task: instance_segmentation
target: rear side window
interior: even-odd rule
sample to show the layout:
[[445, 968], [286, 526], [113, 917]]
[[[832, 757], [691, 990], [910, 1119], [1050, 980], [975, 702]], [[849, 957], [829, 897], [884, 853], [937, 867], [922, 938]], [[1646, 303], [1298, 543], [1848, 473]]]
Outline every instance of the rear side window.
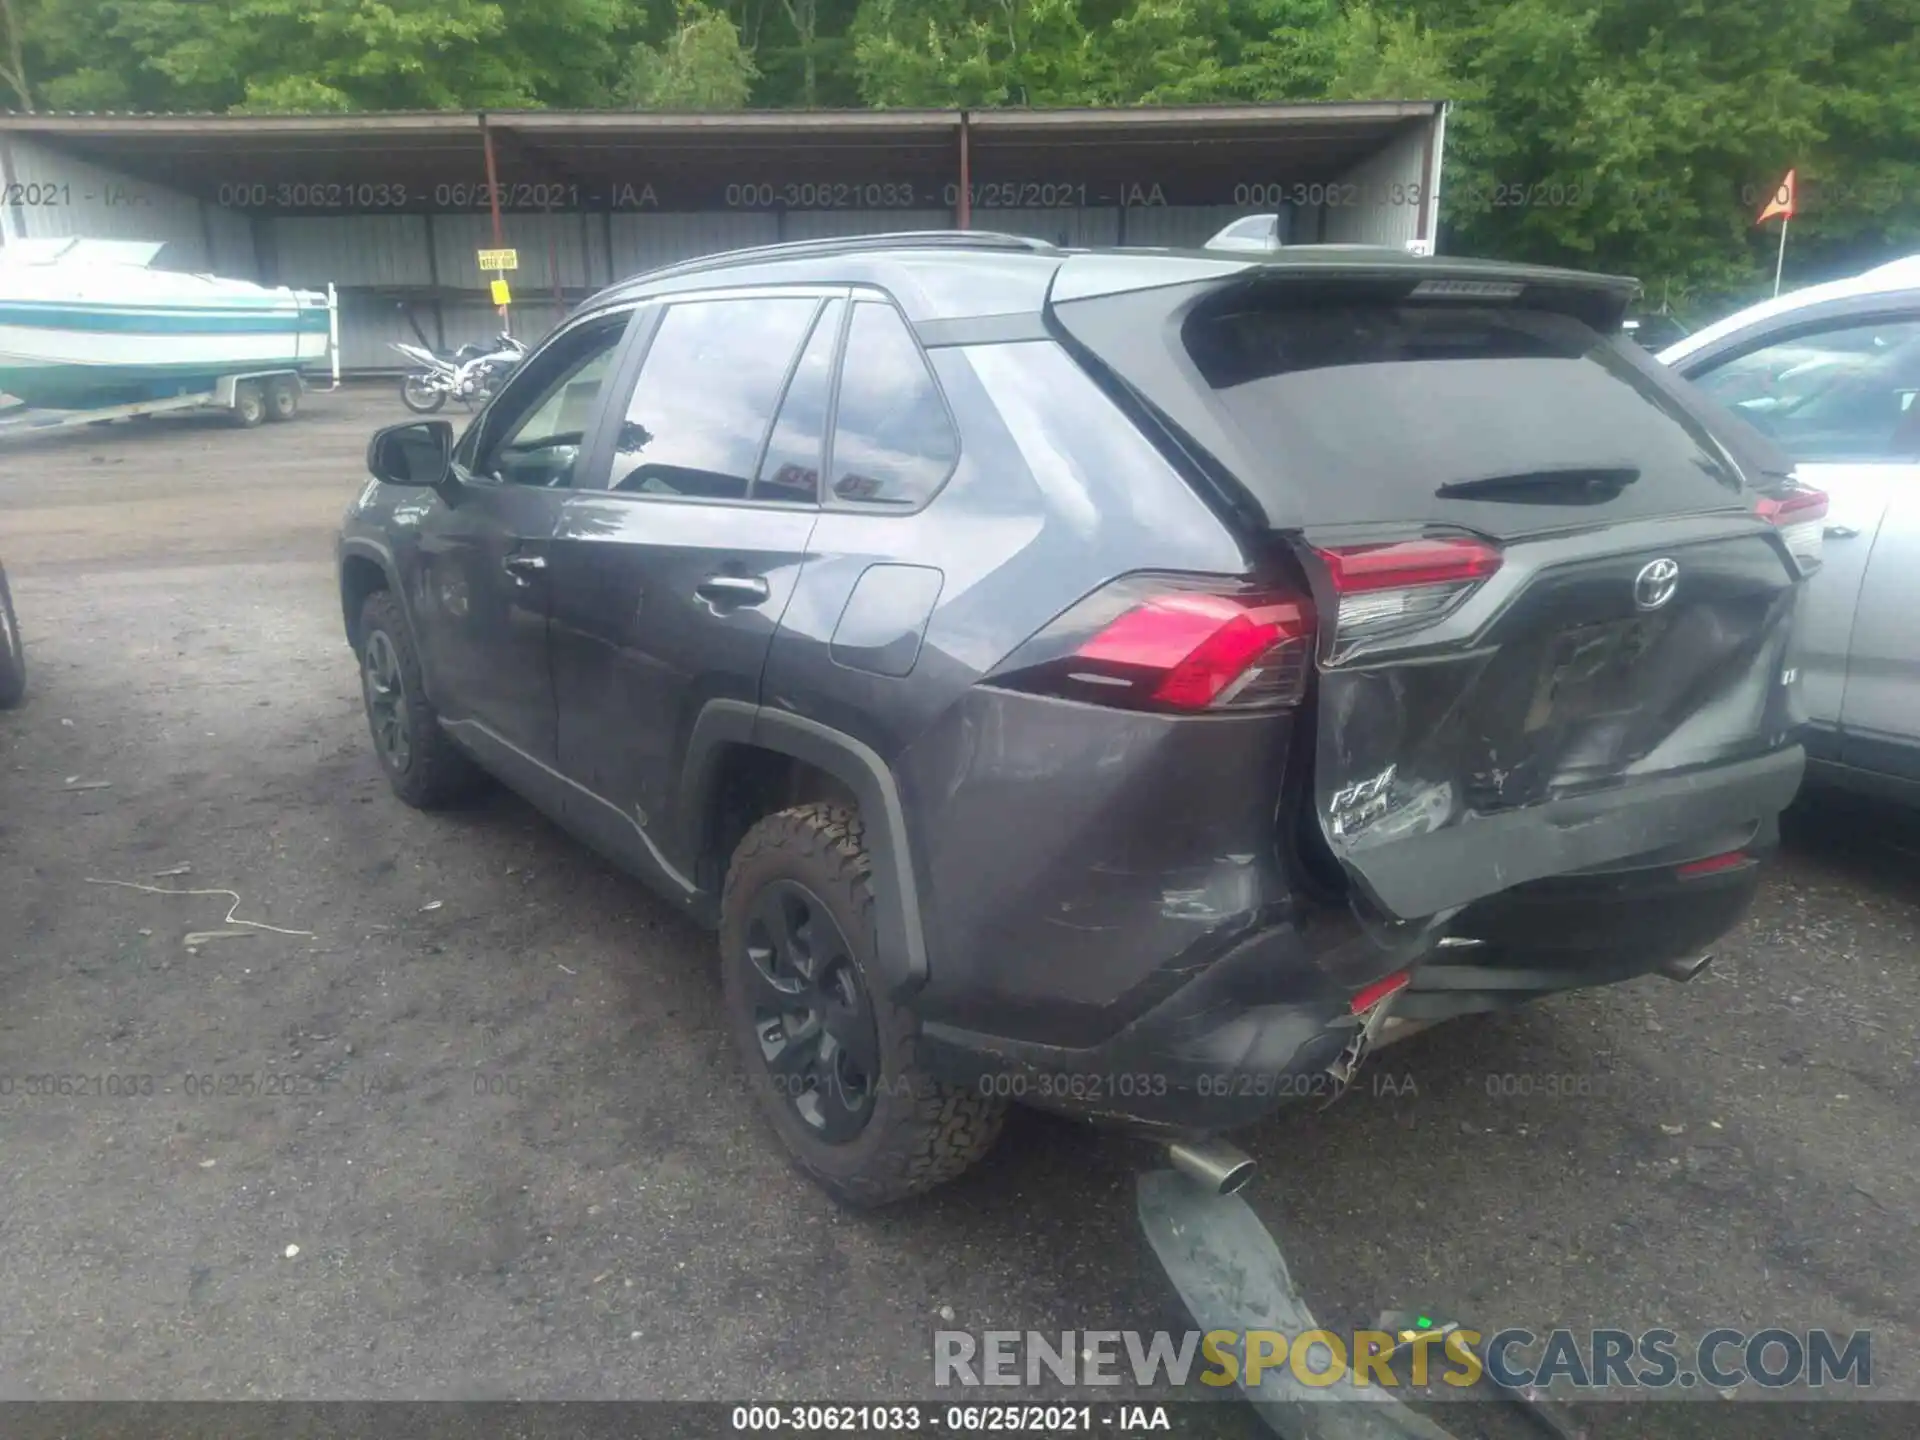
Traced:
[[1504, 534], [1640, 516], [1720, 508], [1739, 502], [1740, 480], [1702, 424], [1602, 335], [1572, 316], [1539, 309], [1405, 301], [1245, 296], [1197, 311], [1184, 325], [1187, 355], [1229, 417], [1271, 464], [1242, 479], [1260, 498], [1264, 487], [1293, 487], [1310, 523], [1440, 522]]
[[942, 486], [958, 458], [959, 444], [946, 405], [914, 337], [897, 311], [882, 302], [860, 302], [854, 306], [843, 365], [832, 450], [832, 498], [838, 501], [901, 508], [918, 507]]
[[1920, 455], [1920, 319], [1898, 318], [1852, 323], [1789, 336], [1721, 362], [1691, 377], [1702, 389], [1776, 441], [1798, 461], [1903, 460]]
[[786, 376], [820, 303], [809, 297], [779, 297], [686, 302], [669, 306], [648, 350], [616, 442], [610, 488], [631, 493], [727, 500], [746, 499]]

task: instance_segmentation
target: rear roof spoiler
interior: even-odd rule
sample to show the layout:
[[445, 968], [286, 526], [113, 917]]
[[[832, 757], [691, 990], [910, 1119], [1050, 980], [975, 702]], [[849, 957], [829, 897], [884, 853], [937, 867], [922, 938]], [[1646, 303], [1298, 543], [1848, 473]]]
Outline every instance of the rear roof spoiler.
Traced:
[[1519, 303], [1571, 313], [1604, 333], [1616, 331], [1642, 287], [1634, 277], [1481, 260], [1419, 256], [1390, 247], [1365, 245], [1293, 246], [1269, 252], [1153, 251], [1070, 253], [1055, 275], [1048, 299], [1053, 305], [1169, 286], [1231, 283], [1357, 287], [1408, 296]]

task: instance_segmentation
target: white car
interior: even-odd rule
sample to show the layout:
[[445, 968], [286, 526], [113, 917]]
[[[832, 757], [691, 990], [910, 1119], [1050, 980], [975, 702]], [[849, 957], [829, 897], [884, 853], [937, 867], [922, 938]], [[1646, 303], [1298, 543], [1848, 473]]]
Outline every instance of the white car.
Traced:
[[1841, 281], [1815, 286], [1750, 307], [1672, 345], [1658, 357], [1776, 441], [1795, 460], [1799, 476], [1829, 494], [1822, 570], [1809, 584], [1800, 630], [1811, 773], [1832, 781], [1920, 802], [1920, 398], [1920, 255]]

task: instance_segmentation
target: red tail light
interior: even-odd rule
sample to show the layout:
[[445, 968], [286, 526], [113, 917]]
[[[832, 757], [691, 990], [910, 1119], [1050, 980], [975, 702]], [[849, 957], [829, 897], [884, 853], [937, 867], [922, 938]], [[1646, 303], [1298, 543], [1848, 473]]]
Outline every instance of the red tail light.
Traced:
[[988, 680], [992, 684], [1112, 706], [1182, 713], [1234, 711], [1275, 708], [1298, 703], [1304, 691], [1315, 622], [1310, 602], [1290, 595], [1238, 589], [1229, 581], [1216, 588], [1169, 576], [1166, 580], [1133, 579], [1112, 586], [1072, 609], [1024, 646]]
[[1351, 1001], [1351, 1014], [1362, 1014], [1403, 988], [1410, 982], [1410, 972], [1400, 971], [1389, 975], [1358, 992]]
[[1338, 638], [1346, 640], [1436, 619], [1464, 598], [1469, 591], [1500, 568], [1502, 557], [1498, 547], [1474, 538], [1428, 538], [1381, 544], [1324, 548], [1317, 552], [1339, 597]]
[[1803, 575], [1818, 569], [1823, 559], [1824, 522], [1829, 510], [1829, 497], [1824, 491], [1803, 486], [1775, 496], [1762, 496], [1755, 505], [1756, 513], [1776, 527]]
[[1742, 867], [1749, 863], [1750, 857], [1743, 851], [1731, 851], [1684, 864], [1676, 868], [1676, 878], [1689, 879], [1722, 872]]

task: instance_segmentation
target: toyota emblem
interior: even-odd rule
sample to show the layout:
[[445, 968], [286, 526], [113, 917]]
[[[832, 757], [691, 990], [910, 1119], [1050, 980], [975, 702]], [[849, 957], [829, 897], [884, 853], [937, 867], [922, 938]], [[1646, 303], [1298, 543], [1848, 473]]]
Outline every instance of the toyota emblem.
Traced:
[[1648, 563], [1638, 573], [1634, 582], [1634, 600], [1641, 610], [1653, 610], [1664, 606], [1672, 597], [1677, 587], [1679, 568], [1676, 562], [1670, 558], [1661, 558]]

